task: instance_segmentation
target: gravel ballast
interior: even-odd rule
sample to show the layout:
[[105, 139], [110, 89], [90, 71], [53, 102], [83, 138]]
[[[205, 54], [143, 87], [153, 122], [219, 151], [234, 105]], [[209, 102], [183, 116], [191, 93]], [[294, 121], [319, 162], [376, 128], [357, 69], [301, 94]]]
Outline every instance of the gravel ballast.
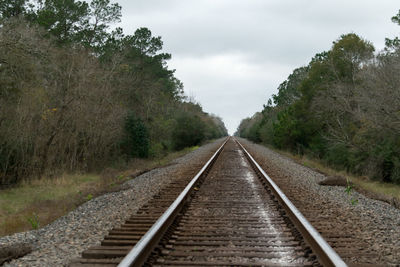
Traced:
[[[349, 195], [343, 186], [324, 186], [317, 184], [326, 179], [326, 176], [311, 169], [301, 165], [286, 157], [263, 146], [238, 138], [238, 139], [252, 155], [256, 160], [305, 216], [310, 221], [329, 223], [333, 227], [337, 228], [338, 233], [348, 233], [349, 239], [348, 250], [338, 251], [346, 262], [360, 266], [395, 266], [400, 266], [400, 210], [384, 202], [368, 198], [354, 191]], [[353, 253], [357, 248], [360, 253]]]
[[83, 204], [73, 211], [40, 229], [16, 234], [0, 238], [0, 247], [23, 243], [32, 246], [32, 252], [18, 259], [5, 263], [4, 266], [67, 266], [71, 260], [79, 257], [83, 250], [98, 244], [110, 229], [121, 224], [152, 198], [162, 188], [179, 177], [189, 175], [194, 176], [222, 143], [224, 139], [220, 139], [212, 143], [202, 146], [196, 150], [176, 160], [169, 166], [152, 170], [126, 182], [123, 186], [121, 191], [106, 194], [93, 199]]
[[[338, 229], [338, 233], [344, 233], [349, 236], [349, 251], [360, 246], [359, 254], [349, 253], [345, 250], [338, 252], [346, 262], [360, 266], [399, 266], [400, 260], [400, 210], [384, 202], [367, 198], [356, 192], [348, 195], [343, 186], [324, 186], [317, 184], [327, 178], [323, 175], [263, 146], [255, 144], [243, 139], [238, 139], [240, 141], [289, 198], [312, 223], [323, 221]], [[126, 182], [123, 186], [124, 190], [103, 195], [87, 202], [71, 212], [39, 230], [24, 232], [0, 238], [0, 247], [16, 244], [27, 244], [32, 248], [32, 252], [18, 259], [8, 262], [3, 266], [65, 266], [73, 259], [78, 258], [84, 250], [92, 246], [98, 245], [109, 230], [121, 224], [154, 196], [163, 187], [182, 176], [193, 176], [221, 144], [224, 139], [220, 139], [215, 142], [204, 146], [176, 160], [170, 166], [153, 170]], [[355, 199], [358, 201], [354, 206], [350, 201]]]

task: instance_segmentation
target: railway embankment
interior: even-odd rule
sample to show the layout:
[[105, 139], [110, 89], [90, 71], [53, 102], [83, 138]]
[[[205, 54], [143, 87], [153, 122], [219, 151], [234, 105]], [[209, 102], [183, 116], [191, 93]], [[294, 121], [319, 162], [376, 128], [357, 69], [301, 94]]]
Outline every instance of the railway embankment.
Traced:
[[[301, 165], [291, 159], [261, 145], [255, 144], [244, 139], [238, 138], [243, 145], [253, 156], [267, 173], [278, 185], [296, 206], [329, 243], [334, 244], [335, 237], [324, 236], [324, 228], [336, 227], [341, 236], [349, 236], [348, 248], [337, 252], [345, 261], [362, 265], [369, 262], [373, 266], [396, 266], [400, 261], [400, 210], [388, 203], [370, 198], [353, 190], [349, 193], [345, 186], [323, 186], [318, 183], [328, 178], [324, 175], [310, 168]], [[359, 253], [353, 253], [356, 247]]]
[[[290, 159], [262, 146], [254, 144], [243, 139], [238, 139], [288, 197], [346, 262], [357, 266], [396, 266], [400, 261], [400, 210], [387, 203], [368, 198], [354, 191], [350, 195], [345, 186], [323, 186], [318, 183], [326, 179], [325, 175], [303, 166]], [[127, 182], [123, 190], [107, 194], [93, 199], [51, 224], [41, 229], [17, 234], [1, 238], [0, 246], [22, 243], [29, 244], [32, 248], [32, 252], [18, 259], [8, 262], [4, 266], [55, 266], [68, 264], [71, 260], [80, 257], [82, 252], [90, 247], [99, 245], [104, 236], [114, 227], [120, 225], [133, 214], [144, 206], [161, 190], [178, 179], [185, 177], [193, 177], [224, 140], [220, 139], [214, 143], [203, 146], [196, 150], [175, 161], [173, 165], [163, 168], [153, 170]]]
[[126, 182], [120, 191], [106, 194], [93, 199], [80, 206], [75, 210], [49, 224], [41, 229], [18, 233], [13, 235], [0, 238], [0, 247], [24, 247], [30, 246], [33, 251], [18, 259], [7, 262], [3, 266], [62, 266], [69, 263], [71, 259], [79, 257], [83, 250], [100, 243], [101, 239], [110, 229], [126, 220], [129, 215], [135, 212], [149, 201], [159, 190], [180, 177], [192, 176], [197, 173], [204, 163], [221, 144], [224, 139], [220, 139], [212, 143], [203, 146], [176, 160], [169, 166], [152, 170]]

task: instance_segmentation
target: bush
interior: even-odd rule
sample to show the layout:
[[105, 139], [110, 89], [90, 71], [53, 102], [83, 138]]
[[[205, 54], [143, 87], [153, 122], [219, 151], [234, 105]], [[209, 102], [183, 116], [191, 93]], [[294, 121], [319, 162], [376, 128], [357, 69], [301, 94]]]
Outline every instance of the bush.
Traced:
[[274, 133], [273, 130], [273, 124], [272, 120], [270, 120], [261, 125], [261, 126], [259, 130], [259, 136], [261, 140], [262, 143], [267, 144], [273, 144]]
[[149, 156], [153, 158], [162, 157], [166, 156], [168, 153], [168, 147], [164, 144], [160, 142], [156, 143], [151, 143], [149, 151]]
[[400, 159], [396, 157], [394, 160], [393, 164], [394, 164], [391, 177], [392, 182], [397, 183], [395, 184], [400, 184]]
[[204, 140], [205, 136], [204, 134], [206, 126], [199, 116], [185, 113], [179, 115], [176, 119], [177, 123], [172, 135], [172, 138], [175, 150], [179, 150], [188, 147], [198, 145]]
[[387, 137], [383, 142], [375, 146], [375, 148], [371, 153], [376, 157], [376, 161], [378, 165], [377, 173], [375, 178], [382, 181], [386, 182], [390, 182], [399, 183], [399, 160], [398, 153], [396, 153], [396, 149], [397, 149], [395, 140]]
[[346, 145], [342, 144], [338, 144], [330, 147], [329, 148], [325, 156], [325, 160], [327, 161], [329, 165], [332, 165], [336, 167], [345, 168], [348, 170], [348, 161], [350, 156], [350, 152]]
[[124, 139], [122, 143], [122, 149], [128, 156], [133, 157], [139, 157], [143, 158], [148, 157], [149, 153], [149, 136], [148, 131], [145, 125], [141, 119], [136, 117], [134, 113], [130, 112], [126, 118], [125, 123], [125, 135]]

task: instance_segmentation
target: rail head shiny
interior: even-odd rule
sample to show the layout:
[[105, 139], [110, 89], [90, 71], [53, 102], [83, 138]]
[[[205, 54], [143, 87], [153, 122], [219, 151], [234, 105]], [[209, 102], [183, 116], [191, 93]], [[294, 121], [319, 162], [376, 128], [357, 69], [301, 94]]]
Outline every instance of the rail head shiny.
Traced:
[[[312, 239], [313, 244], [309, 244], [313, 250], [317, 250], [323, 253], [325, 255], [318, 255], [320, 253], [316, 253], [316, 254], [322, 258], [326, 258], [327, 262], [322, 263], [330, 266], [336, 266], [343, 267], [347, 266], [347, 265], [336, 252], [325, 240], [320, 234], [302, 214], [287, 197], [275, 183], [266, 173], [239, 141], [235, 137], [234, 141], [235, 140], [243, 150], [249, 159], [254, 165], [268, 183], [273, 190], [280, 199], [282, 203], [295, 217], [306, 230], [308, 234]], [[319, 247], [315, 247], [316, 244]]]

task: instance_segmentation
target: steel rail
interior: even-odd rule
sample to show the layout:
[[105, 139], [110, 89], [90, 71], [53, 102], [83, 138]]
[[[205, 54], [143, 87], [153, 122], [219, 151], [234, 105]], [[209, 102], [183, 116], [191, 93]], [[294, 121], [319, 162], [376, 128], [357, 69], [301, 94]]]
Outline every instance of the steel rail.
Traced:
[[196, 183], [200, 178], [209, 168], [216, 159], [229, 139], [229, 136], [202, 168], [185, 188], [177, 198], [161, 216], [146, 233], [123, 259], [119, 264], [118, 267], [138, 266], [142, 266], [145, 261], [150, 254], [154, 247], [155, 247], [174, 220], [179, 211], [181, 210], [185, 203], [187, 198], [189, 197]]
[[307, 220], [301, 213], [292, 203], [280, 189], [275, 183], [264, 171], [260, 166], [238, 140], [234, 139], [237, 143], [243, 150], [250, 163], [254, 166], [256, 170], [267, 182], [274, 195], [276, 196], [278, 200], [283, 206], [285, 210], [288, 214], [291, 220], [299, 231], [307, 243], [311, 248], [316, 255], [320, 263], [326, 266], [348, 266], [333, 249], [323, 238], [319, 233]]

